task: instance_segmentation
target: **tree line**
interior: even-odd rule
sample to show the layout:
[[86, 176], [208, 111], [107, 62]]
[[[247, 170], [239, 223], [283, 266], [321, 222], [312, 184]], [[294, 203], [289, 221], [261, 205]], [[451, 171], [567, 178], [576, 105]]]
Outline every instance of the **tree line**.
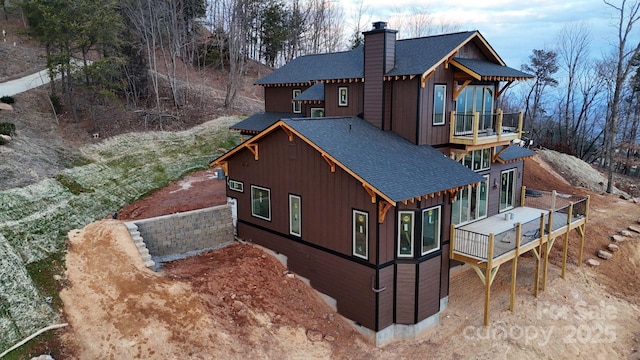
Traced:
[[535, 81], [518, 94], [511, 94], [511, 101], [525, 104], [525, 129], [530, 137], [543, 146], [574, 155], [588, 162], [597, 164], [606, 169], [608, 177], [607, 191], [612, 192], [614, 184], [613, 174], [617, 172], [627, 174], [634, 172], [637, 176], [640, 163], [640, 147], [638, 143], [638, 127], [640, 120], [640, 43], [637, 39], [637, 23], [640, 18], [640, 1], [615, 1], [603, 0], [603, 7], [614, 19], [610, 41], [612, 46], [598, 58], [589, 55], [593, 36], [587, 23], [568, 23], [556, 37], [556, 45], [549, 49], [534, 49], [529, 57], [529, 62], [522, 65], [522, 70], [536, 76]]

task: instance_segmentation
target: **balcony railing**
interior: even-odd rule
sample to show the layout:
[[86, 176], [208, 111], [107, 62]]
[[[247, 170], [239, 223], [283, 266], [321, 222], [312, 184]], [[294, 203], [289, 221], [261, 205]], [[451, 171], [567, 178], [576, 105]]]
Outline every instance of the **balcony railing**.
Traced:
[[515, 113], [504, 113], [499, 108], [495, 114], [484, 114], [477, 112], [472, 114], [458, 113], [453, 110], [450, 114], [450, 143], [470, 145], [477, 145], [495, 143], [505, 143], [520, 137], [522, 130], [522, 123], [523, 115], [522, 111]]
[[576, 196], [533, 190], [529, 190], [524, 198], [524, 206], [512, 210], [478, 222], [474, 224], [457, 228], [452, 227], [452, 252], [463, 256], [481, 261], [486, 261], [490, 258], [495, 259], [514, 252], [518, 246], [519, 252], [537, 245], [541, 240], [545, 242], [569, 231], [586, 221], [588, 214], [588, 198]]

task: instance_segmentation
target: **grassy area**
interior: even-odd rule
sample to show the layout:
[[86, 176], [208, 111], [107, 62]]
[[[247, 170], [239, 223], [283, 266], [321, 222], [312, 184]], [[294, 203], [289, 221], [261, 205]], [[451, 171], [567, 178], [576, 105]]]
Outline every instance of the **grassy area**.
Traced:
[[[27, 187], [0, 191], [0, 295], [0, 352], [37, 330], [58, 321], [57, 305], [61, 304], [56, 292], [59, 285], [53, 278], [58, 264], [63, 263], [64, 246], [67, 233], [74, 228], [80, 228], [98, 219], [109, 216], [124, 206], [193, 171], [207, 168], [210, 161], [221, 153], [221, 148], [229, 149], [239, 143], [239, 136], [226, 130], [237, 118], [217, 119], [217, 125], [207, 123], [183, 132], [157, 132], [126, 134], [108, 139], [81, 149], [83, 161], [81, 166], [66, 169], [54, 179], [48, 179]], [[51, 304], [45, 301], [50, 296]]]

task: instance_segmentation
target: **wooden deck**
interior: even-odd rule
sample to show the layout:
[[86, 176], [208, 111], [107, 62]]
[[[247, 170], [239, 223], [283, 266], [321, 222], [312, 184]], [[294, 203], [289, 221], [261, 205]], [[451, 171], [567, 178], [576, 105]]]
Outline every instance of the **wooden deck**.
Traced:
[[575, 229], [580, 236], [580, 246], [578, 254], [578, 265], [582, 264], [582, 257], [586, 223], [588, 219], [589, 197], [585, 198], [551, 192], [531, 191], [527, 197], [526, 187], [523, 187], [521, 197], [523, 206], [512, 209], [491, 217], [458, 227], [452, 225], [451, 232], [450, 258], [466, 263], [473, 267], [485, 285], [485, 314], [484, 325], [488, 325], [488, 314], [491, 284], [501, 264], [513, 260], [512, 273], [512, 288], [510, 310], [514, 310], [515, 283], [518, 257], [527, 252], [532, 251], [536, 258], [535, 288], [534, 293], [537, 298], [540, 280], [540, 270], [542, 266], [542, 290], [545, 290], [549, 251], [558, 237], [562, 237], [564, 241], [562, 269], [562, 277], [565, 277], [569, 233]]

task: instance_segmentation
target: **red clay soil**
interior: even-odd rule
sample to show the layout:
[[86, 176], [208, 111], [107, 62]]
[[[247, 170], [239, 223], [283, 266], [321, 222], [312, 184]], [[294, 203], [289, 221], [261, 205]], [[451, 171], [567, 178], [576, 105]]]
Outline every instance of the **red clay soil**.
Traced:
[[118, 219], [123, 220], [134, 220], [159, 216], [194, 210], [224, 204], [226, 203], [225, 181], [221, 179], [217, 179], [215, 171], [211, 169], [191, 173], [182, 180], [173, 182], [167, 186], [154, 192], [148, 196], [125, 207], [118, 212]]

